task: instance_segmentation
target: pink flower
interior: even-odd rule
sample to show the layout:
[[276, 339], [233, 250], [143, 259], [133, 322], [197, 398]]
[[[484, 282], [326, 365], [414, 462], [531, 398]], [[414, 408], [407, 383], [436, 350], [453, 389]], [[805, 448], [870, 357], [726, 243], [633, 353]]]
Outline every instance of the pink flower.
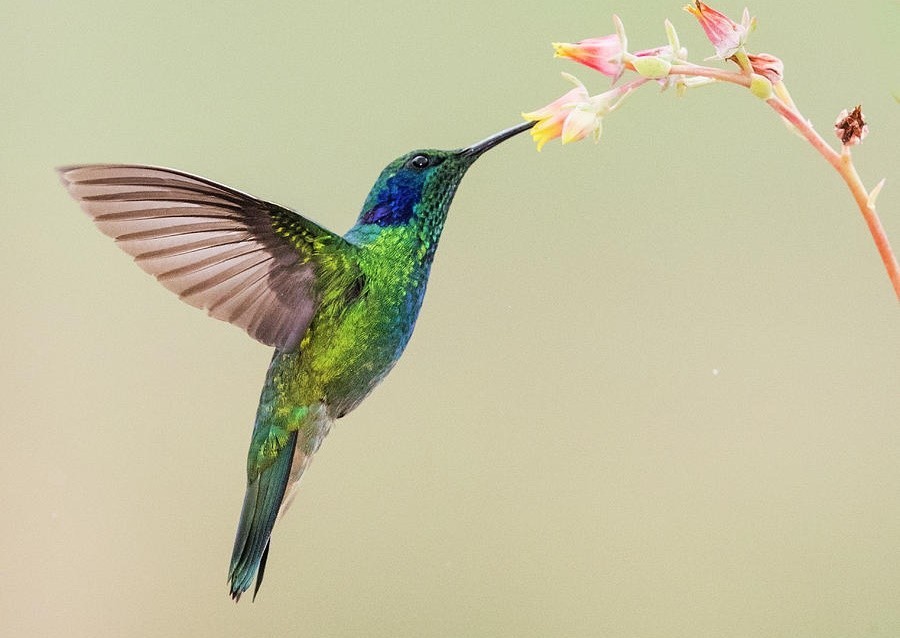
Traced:
[[753, 72], [766, 77], [772, 84], [776, 84], [782, 81], [784, 72], [784, 66], [782, 61], [778, 58], [769, 54], [762, 53], [760, 54], [748, 54], [748, 58], [750, 62]]
[[618, 34], [612, 34], [601, 37], [587, 39], [574, 43], [553, 43], [556, 57], [568, 58], [598, 71], [614, 80], [621, 76], [624, 67], [622, 58], [623, 50], [622, 44]]
[[617, 108], [628, 95], [648, 80], [644, 78], [639, 78], [623, 85], [591, 97], [584, 86], [574, 77], [564, 73], [565, 77], [576, 84], [576, 88], [544, 107], [535, 111], [521, 114], [525, 119], [537, 122], [530, 131], [539, 151], [548, 141], [561, 137], [563, 145], [591, 136], [598, 142], [602, 128], [602, 119]]
[[577, 83], [576, 87], [544, 107], [531, 112], [523, 113], [522, 117], [527, 120], [537, 122], [530, 132], [539, 150], [549, 141], [562, 136], [567, 118], [575, 112], [577, 105], [583, 105], [589, 103], [589, 95], [587, 89], [579, 82], [570, 76], [569, 77]]
[[751, 22], [748, 10], [744, 9], [741, 24], [736, 23], [725, 15], [713, 9], [701, 1], [697, 0], [694, 5], [688, 5], [683, 8], [692, 14], [698, 19], [708, 38], [716, 50], [716, 58], [727, 59], [733, 56], [743, 47], [750, 30]]
[[[611, 34], [606, 36], [588, 39], [575, 43], [553, 43], [556, 57], [568, 58], [596, 70], [610, 78], [615, 82], [621, 75], [626, 66], [625, 59], [630, 56], [622, 51], [621, 40], [617, 34]], [[636, 57], [661, 57], [667, 59], [672, 59], [673, 55], [671, 46], [666, 45], [639, 51], [629, 55]]]

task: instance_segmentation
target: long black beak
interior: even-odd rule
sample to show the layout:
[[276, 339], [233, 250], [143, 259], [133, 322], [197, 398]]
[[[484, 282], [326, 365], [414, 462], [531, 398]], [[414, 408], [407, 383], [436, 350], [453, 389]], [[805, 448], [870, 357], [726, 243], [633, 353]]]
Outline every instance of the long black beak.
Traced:
[[496, 146], [506, 140], [533, 127], [536, 122], [530, 121], [518, 125], [499, 132], [473, 145], [462, 150], [460, 154], [464, 156], [470, 157], [474, 160], [486, 151]]

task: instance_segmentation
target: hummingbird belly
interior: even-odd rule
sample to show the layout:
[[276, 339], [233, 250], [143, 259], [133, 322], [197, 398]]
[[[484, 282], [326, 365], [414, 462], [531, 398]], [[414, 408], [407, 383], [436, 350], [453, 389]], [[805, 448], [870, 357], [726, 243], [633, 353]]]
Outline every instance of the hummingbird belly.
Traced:
[[313, 322], [295, 357], [294, 380], [306, 406], [317, 400], [325, 405], [330, 417], [339, 418], [351, 411], [380, 383], [396, 363], [409, 341], [422, 300], [422, 294], [417, 291], [405, 294], [396, 302], [372, 291], [362, 293], [355, 301], [335, 313], [323, 311]]

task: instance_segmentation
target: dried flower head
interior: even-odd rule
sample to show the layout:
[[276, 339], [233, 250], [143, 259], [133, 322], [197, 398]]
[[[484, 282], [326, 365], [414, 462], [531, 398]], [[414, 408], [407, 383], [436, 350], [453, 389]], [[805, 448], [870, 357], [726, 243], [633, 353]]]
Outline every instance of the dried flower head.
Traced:
[[846, 109], [841, 111], [835, 123], [835, 133], [845, 147], [858, 144], [865, 138], [868, 133], [868, 127], [861, 109], [861, 105], [857, 105], [851, 112]]

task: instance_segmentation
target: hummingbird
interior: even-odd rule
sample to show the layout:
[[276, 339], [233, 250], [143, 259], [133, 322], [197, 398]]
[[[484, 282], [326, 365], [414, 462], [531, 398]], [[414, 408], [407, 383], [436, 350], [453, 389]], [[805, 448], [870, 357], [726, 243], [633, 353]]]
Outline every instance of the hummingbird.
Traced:
[[534, 125], [526, 122], [499, 132], [469, 147], [455, 150], [414, 150], [394, 160], [384, 168], [365, 200], [356, 223], [341, 237], [290, 209], [192, 174], [160, 167], [122, 164], [75, 165], [58, 169], [64, 185], [105, 235], [109, 236], [145, 270], [189, 304], [206, 310], [211, 316], [243, 328], [251, 337], [274, 349], [257, 408], [246, 465], [247, 483], [228, 573], [229, 594], [237, 602], [255, 581], [254, 600], [262, 583], [275, 522], [290, 506], [300, 478], [336, 420], [351, 412], [382, 381], [400, 357], [410, 339], [421, 307], [434, 256], [452, 199], [467, 169], [485, 152]]

